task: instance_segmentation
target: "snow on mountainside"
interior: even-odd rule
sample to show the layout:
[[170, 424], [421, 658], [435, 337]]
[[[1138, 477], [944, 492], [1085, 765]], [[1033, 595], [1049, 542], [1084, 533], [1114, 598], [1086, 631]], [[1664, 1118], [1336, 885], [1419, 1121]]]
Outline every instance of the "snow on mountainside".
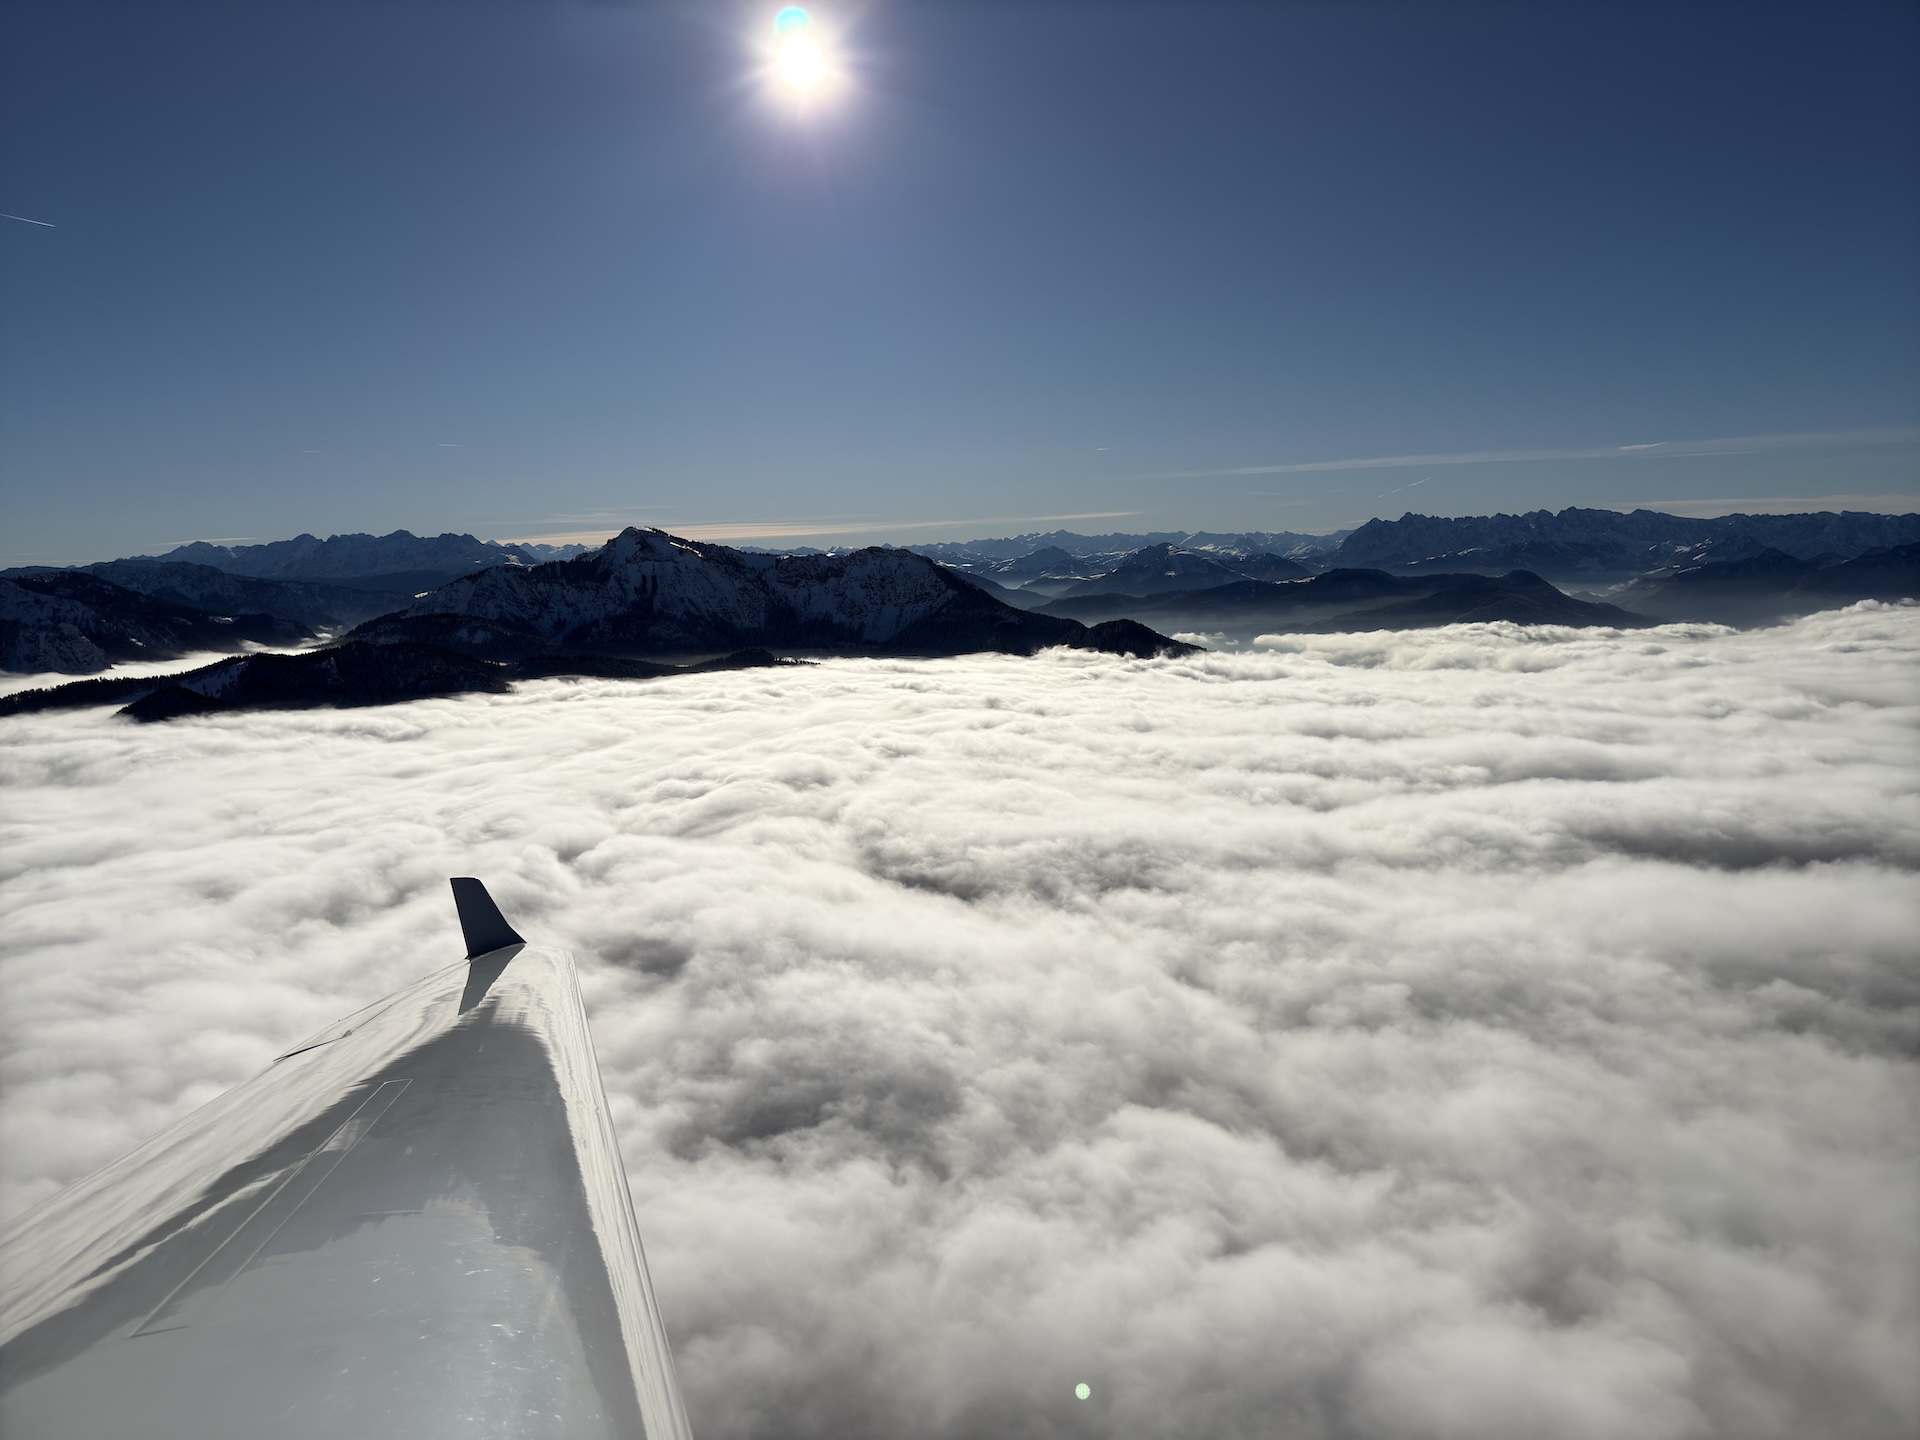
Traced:
[[701, 645], [721, 631], [756, 631], [780, 620], [821, 623], [847, 638], [878, 644], [952, 600], [954, 589], [928, 561], [899, 552], [870, 550], [843, 557], [776, 557], [629, 529], [590, 556], [552, 566], [487, 571], [417, 598], [405, 613], [416, 616], [449, 613], [476, 616], [522, 626], [546, 638], [590, 645], [596, 638], [628, 639], [633, 616], [648, 628], [650, 638]]
[[83, 572], [53, 571], [0, 577], [0, 671], [90, 673], [115, 662], [163, 659], [198, 650], [233, 651], [252, 645], [289, 645], [313, 638], [309, 627], [274, 615], [259, 613], [221, 614], [148, 596]]
[[109, 663], [105, 650], [86, 632], [97, 625], [97, 617], [84, 605], [62, 597], [42, 595], [5, 580], [0, 580], [0, 671], [84, 674], [104, 669]]
[[1018, 611], [924, 557], [908, 551], [874, 548], [843, 555], [784, 556], [756, 553], [629, 528], [597, 551], [566, 561], [530, 567], [498, 567], [457, 580], [417, 598], [408, 609], [361, 626], [354, 634], [379, 641], [422, 641], [492, 658], [556, 647], [619, 654], [679, 654], [759, 646], [786, 649], [935, 654], [990, 650], [1026, 653], [1051, 645], [1077, 645], [1144, 653], [1183, 648], [1140, 627], [1098, 635], [1076, 621]]

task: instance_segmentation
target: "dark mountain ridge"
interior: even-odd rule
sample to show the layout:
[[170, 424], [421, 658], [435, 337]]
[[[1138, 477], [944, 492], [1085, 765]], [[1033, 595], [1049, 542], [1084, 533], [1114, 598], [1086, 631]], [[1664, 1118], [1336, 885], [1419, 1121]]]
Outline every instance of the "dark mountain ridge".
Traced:
[[630, 527], [598, 550], [574, 559], [535, 566], [498, 566], [441, 586], [400, 611], [356, 628], [357, 639], [427, 643], [479, 658], [508, 659], [545, 650], [653, 657], [711, 653], [752, 647], [820, 653], [940, 655], [985, 651], [1025, 654], [1060, 645], [1144, 654], [1182, 653], [1189, 648], [1136, 624], [1094, 632], [1076, 620], [1016, 610], [963, 577], [913, 552], [875, 547], [845, 555], [782, 556], [749, 552]]
[[[1188, 552], [1227, 557], [1278, 555], [1311, 563], [1311, 557], [1329, 554], [1348, 532], [1343, 530], [1324, 535], [1310, 535], [1294, 532], [1157, 532], [1092, 536], [1066, 531], [960, 542], [926, 543], [905, 547], [965, 573], [1017, 579], [1028, 573], [1087, 576], [1102, 573], [1129, 555], [1152, 546], [1170, 545]], [[1046, 553], [1041, 570], [1031, 569], [1036, 559]]]
[[1273, 554], [1224, 558], [1167, 544], [1157, 544], [1135, 551], [1107, 572], [1066, 589], [1062, 598], [1093, 594], [1121, 594], [1142, 597], [1176, 591], [1200, 590], [1251, 579], [1272, 581], [1305, 577], [1312, 572], [1298, 563]]
[[1762, 624], [1867, 600], [1890, 602], [1920, 598], [1920, 543], [1875, 548], [1838, 564], [1820, 564], [1772, 548], [1739, 560], [1703, 564], [1634, 583], [1618, 593], [1618, 598], [1626, 607], [1674, 620], [1706, 621], [1740, 626]]
[[1643, 509], [1626, 513], [1570, 507], [1562, 511], [1447, 518], [1408, 513], [1397, 520], [1373, 519], [1346, 537], [1330, 559], [1333, 565], [1415, 573], [1425, 570], [1489, 573], [1524, 567], [1557, 581], [1611, 584], [1711, 558], [1739, 559], [1769, 548], [1806, 561], [1824, 555], [1850, 559], [1871, 549], [1920, 542], [1920, 513], [1895, 516], [1853, 512], [1778, 515], [1739, 514], [1707, 518], [1677, 516]]
[[1619, 607], [1569, 597], [1538, 576], [1521, 570], [1494, 578], [1467, 573], [1401, 576], [1374, 569], [1340, 568], [1302, 579], [1277, 582], [1242, 580], [1231, 584], [1140, 599], [1114, 594], [1063, 598], [1041, 608], [1043, 612], [1097, 621], [1123, 615], [1159, 627], [1182, 631], [1227, 633], [1246, 638], [1262, 632], [1421, 628], [1446, 624], [1501, 620], [1517, 623], [1638, 628], [1655, 622]]
[[1643, 628], [1656, 622], [1615, 605], [1580, 600], [1566, 595], [1539, 576], [1521, 569], [1499, 577], [1477, 576], [1453, 577], [1430, 593], [1331, 617], [1314, 628], [1329, 631], [1424, 628], [1456, 624], [1499, 622], [1584, 628], [1599, 626], [1628, 629]]
[[261, 579], [189, 562], [125, 559], [64, 568], [30, 566], [0, 572], [0, 579], [82, 572], [159, 600], [216, 613], [244, 612], [276, 615], [309, 626], [327, 628], [355, 623], [409, 604], [418, 587], [390, 592], [322, 581]]
[[1097, 568], [1086, 563], [1082, 557], [1055, 545], [1049, 545], [1001, 565], [992, 571], [995, 579], [1018, 582], [1039, 578], [1086, 578], [1097, 572]]
[[41, 574], [16, 574], [0, 580], [0, 669], [23, 672], [91, 673], [116, 662], [162, 660], [198, 651], [235, 651], [250, 645], [294, 645], [314, 637], [311, 628], [275, 615], [256, 613], [221, 614], [142, 594], [84, 572], [61, 571]]
[[[574, 652], [712, 654], [753, 643], [843, 653], [948, 653], [981, 648], [1029, 652], [1049, 644], [1168, 645], [1163, 634], [1108, 631], [1096, 641], [1062, 623], [1125, 620], [1162, 629], [1251, 630], [1399, 617], [1411, 625], [1460, 601], [1459, 618], [1481, 614], [1460, 584], [1471, 575], [1508, 582], [1519, 572], [1603, 591], [1561, 598], [1586, 605], [1610, 593], [1638, 617], [1757, 624], [1866, 599], [1893, 601], [1920, 597], [1913, 546], [1920, 543], [1920, 516], [1835, 512], [1694, 518], [1573, 508], [1516, 515], [1443, 518], [1411, 514], [1318, 538], [1286, 532], [1083, 536], [1068, 532], [919, 547], [795, 553], [742, 550], [663, 538], [668, 550], [637, 559], [628, 533], [598, 550], [555, 561], [556, 547], [482, 542], [469, 535], [307, 536], [260, 546], [183, 545], [162, 558], [141, 557], [70, 568], [27, 567], [1, 573], [0, 667], [85, 673], [117, 661], [248, 644], [291, 644], [315, 630], [360, 623], [368, 637], [438, 643], [475, 655], [520, 656], [559, 646]], [[1542, 611], [1511, 585], [1500, 606], [1510, 619]], [[1607, 612], [1560, 608], [1561, 623], [1627, 623]], [[1453, 589], [1453, 599], [1391, 612], [1381, 609]], [[1325, 584], [1303, 592], [1281, 588], [1322, 567]], [[51, 577], [83, 577], [109, 587], [85, 591]], [[1393, 578], [1417, 582], [1415, 589], [1381, 587]]]
[[[1409, 512], [1395, 520], [1376, 518], [1355, 530], [1313, 536], [1290, 532], [1207, 533], [1089, 536], [1069, 532], [914, 546], [916, 550], [963, 572], [1049, 597], [1124, 594], [1139, 598], [1171, 587], [1140, 583], [1150, 552], [1198, 556], [1253, 579], [1291, 578], [1261, 566], [1296, 564], [1300, 575], [1330, 569], [1372, 569], [1407, 575], [1472, 573], [1495, 577], [1523, 569], [1559, 584], [1605, 589], [1711, 562], [1745, 560], [1772, 548], [1805, 561], [1834, 564], [1868, 552], [1920, 541], [1920, 514], [1886, 515], [1857, 512], [1731, 515], [1699, 519], [1643, 509], [1627, 512], [1572, 507], [1558, 511], [1442, 518]], [[1195, 576], [1226, 584], [1221, 575], [1195, 566]]]
[[137, 560], [201, 564], [230, 573], [266, 579], [329, 581], [362, 589], [399, 590], [409, 594], [500, 563], [534, 565], [583, 553], [586, 547], [481, 541], [469, 534], [444, 533], [430, 538], [399, 529], [384, 536], [359, 533], [333, 535], [323, 540], [307, 532], [288, 540], [246, 545], [224, 545], [201, 541], [180, 546], [162, 555], [130, 557]]

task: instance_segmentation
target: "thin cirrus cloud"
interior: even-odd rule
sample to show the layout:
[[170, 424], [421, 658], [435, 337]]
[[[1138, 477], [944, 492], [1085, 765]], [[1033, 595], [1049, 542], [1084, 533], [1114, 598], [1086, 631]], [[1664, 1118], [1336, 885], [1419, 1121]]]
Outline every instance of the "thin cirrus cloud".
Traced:
[[1256, 652], [1144, 663], [1074, 652], [922, 662], [864, 660], [648, 682], [561, 681], [395, 708], [224, 716], [140, 729], [99, 710], [0, 722], [11, 822], [0, 834], [0, 1214], [35, 1202], [264, 1066], [282, 1046], [460, 954], [444, 877], [483, 875], [523, 934], [573, 947], [694, 1429], [706, 1440], [788, 1437], [1605, 1437], [1883, 1440], [1920, 1426], [1920, 1204], [1910, 1155], [1920, 1072], [1920, 996], [1911, 967], [1920, 822], [1911, 787], [1920, 609], [1868, 605], [1746, 635], [1698, 625], [1628, 633], [1499, 627], [1270, 639]]
[[1167, 471], [1134, 477], [1143, 480], [1224, 477], [1524, 462], [1683, 458], [1767, 453], [1774, 451], [1907, 444], [1920, 440], [1920, 427], [1884, 427], [1841, 431], [1808, 432], [1648, 442], [1608, 446], [1413, 454], [1254, 465], [1214, 469]]

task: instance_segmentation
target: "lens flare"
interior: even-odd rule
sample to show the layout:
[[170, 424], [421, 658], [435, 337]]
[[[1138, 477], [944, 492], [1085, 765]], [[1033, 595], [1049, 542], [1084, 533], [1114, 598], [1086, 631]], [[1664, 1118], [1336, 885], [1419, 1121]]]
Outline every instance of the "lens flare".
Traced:
[[809, 35], [797, 33], [787, 38], [781, 46], [776, 64], [777, 72], [782, 83], [794, 91], [805, 93], [815, 90], [826, 78], [827, 68], [825, 56], [817, 42]]
[[771, 50], [771, 74], [779, 89], [798, 99], [807, 99], [822, 91], [833, 78], [834, 68], [811, 15], [801, 6], [788, 6], [777, 13], [774, 19], [774, 35]]

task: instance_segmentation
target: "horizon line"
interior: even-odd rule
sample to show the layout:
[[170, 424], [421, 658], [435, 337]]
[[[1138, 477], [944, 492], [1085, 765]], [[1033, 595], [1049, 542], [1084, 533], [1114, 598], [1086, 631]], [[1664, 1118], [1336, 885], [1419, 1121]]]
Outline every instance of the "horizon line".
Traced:
[[[1677, 498], [1623, 503], [1621, 507], [1565, 505], [1556, 510], [1537, 507], [1555, 515], [1571, 510], [1599, 510], [1624, 516], [1643, 509], [1687, 519], [1710, 519], [1739, 514], [1760, 516], [1820, 513], [1865, 513], [1896, 517], [1920, 513], [1920, 495], [1889, 494], [1871, 495], [1839, 493], [1819, 496], [1727, 497]], [[683, 528], [633, 525], [621, 528], [658, 529], [677, 538], [713, 541], [794, 536], [866, 533], [870, 530], [931, 528], [945, 526], [1124, 517], [1144, 512], [1124, 511], [1049, 516], [991, 518], [972, 521], [922, 521], [849, 529], [818, 527], [815, 522], [720, 522]], [[1424, 513], [1407, 510], [1399, 516], [1372, 515], [1363, 520], [1318, 531], [1213, 530], [1206, 527], [1172, 527], [1140, 533], [1196, 534], [1292, 533], [1317, 538], [1351, 532], [1374, 520], [1390, 523]], [[535, 536], [497, 537], [494, 544], [595, 544], [613, 538], [620, 530], [588, 530]], [[1503, 515], [1522, 515], [1535, 512], [1494, 510], [1472, 515], [1431, 514], [1423, 518], [1446, 520], [1488, 519]], [[970, 541], [1023, 538], [1019, 536], [979, 535]]]
[[[1832, 493], [1828, 495], [1673, 498], [1621, 502], [1620, 506], [1565, 505], [1548, 513], [1587, 509], [1625, 515], [1639, 509], [1684, 518], [1705, 519], [1737, 514], [1774, 515], [1821, 513], [1865, 513], [1897, 518], [1920, 513], [1920, 494], [1886, 494]], [[859, 533], [887, 526], [845, 528], [817, 522], [717, 522], [684, 528], [654, 527], [686, 539], [752, 538], [757, 536]], [[986, 517], [973, 520], [898, 522], [896, 528], [933, 528], [945, 526], [1127, 517], [1143, 511], [1108, 511], [1044, 516]], [[603, 544], [620, 530], [597, 530], [494, 536], [485, 544]], [[0, 562], [58, 569], [104, 562], [44, 560], [45, 550], [0, 551]], [[162, 552], [193, 543], [278, 543], [254, 537], [228, 537], [222, 540], [148, 542]], [[1336, 533], [1353, 531], [1373, 519], [1391, 523], [1400, 517], [1373, 515], [1362, 520], [1316, 532], [1284, 531], [1320, 538]], [[1283, 533], [1267, 531], [1236, 531], [1203, 527], [1170, 527], [1164, 531], [1142, 532], [1184, 534]], [[1430, 515], [1434, 519], [1474, 519], [1533, 512], [1493, 510], [1480, 515]], [[731, 537], [696, 531], [737, 529], [741, 534]], [[971, 536], [975, 540], [1022, 538], [1021, 536]]]
[[652, 525], [634, 521], [614, 526], [544, 534], [528, 534], [499, 537], [496, 543], [538, 544], [583, 543], [594, 536], [604, 540], [629, 528], [656, 529], [687, 539], [716, 540], [871, 534], [893, 531], [946, 528], [972, 525], [1025, 524], [1063, 521], [1126, 518], [1142, 514], [1137, 509], [1034, 516], [1014, 516], [912, 521], [885, 521], [862, 524], [839, 524], [822, 521], [711, 521], [682, 526]]

